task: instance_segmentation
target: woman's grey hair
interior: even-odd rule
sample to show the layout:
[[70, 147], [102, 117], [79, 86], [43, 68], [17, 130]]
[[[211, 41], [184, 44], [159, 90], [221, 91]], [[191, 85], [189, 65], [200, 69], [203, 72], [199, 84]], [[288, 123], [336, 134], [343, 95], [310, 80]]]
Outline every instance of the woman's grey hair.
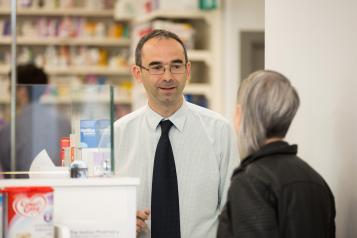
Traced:
[[241, 84], [238, 90], [238, 98], [237, 102], [241, 108], [241, 114], [240, 125], [238, 134], [239, 140], [239, 151], [242, 159], [259, 150], [265, 143], [267, 139], [277, 137], [281, 138], [285, 137], [292, 121], [298, 109], [300, 102], [297, 92], [288, 79], [283, 75], [277, 72], [268, 70], [260, 70], [249, 75]]

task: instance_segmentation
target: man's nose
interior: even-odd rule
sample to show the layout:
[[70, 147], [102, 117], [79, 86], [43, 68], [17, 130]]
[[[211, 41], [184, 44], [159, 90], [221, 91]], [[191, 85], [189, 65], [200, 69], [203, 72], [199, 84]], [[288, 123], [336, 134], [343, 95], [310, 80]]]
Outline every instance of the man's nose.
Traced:
[[173, 80], [172, 79], [172, 74], [170, 69], [170, 65], [166, 65], [165, 67], [164, 65], [164, 70], [163, 79], [167, 81]]

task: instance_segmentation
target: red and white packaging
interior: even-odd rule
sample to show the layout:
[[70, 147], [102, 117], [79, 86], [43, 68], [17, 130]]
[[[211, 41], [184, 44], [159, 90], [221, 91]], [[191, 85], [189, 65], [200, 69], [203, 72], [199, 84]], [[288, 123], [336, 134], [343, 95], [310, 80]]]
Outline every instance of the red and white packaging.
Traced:
[[53, 213], [53, 189], [50, 187], [8, 187], [3, 190], [4, 200], [4, 237], [7, 238], [54, 238]]
[[62, 137], [60, 141], [60, 162], [61, 166], [65, 166], [66, 154], [66, 148], [70, 147], [70, 137]]

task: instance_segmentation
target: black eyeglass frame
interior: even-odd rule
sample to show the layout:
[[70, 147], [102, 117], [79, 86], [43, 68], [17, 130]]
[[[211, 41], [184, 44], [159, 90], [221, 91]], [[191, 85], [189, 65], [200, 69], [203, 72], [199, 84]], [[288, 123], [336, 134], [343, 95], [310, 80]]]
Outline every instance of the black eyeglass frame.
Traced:
[[[165, 67], [162, 68], [164, 69], [162, 73], [154, 74], [151, 73], [149, 68], [147, 68], [142, 65], [136, 65], [139, 67], [147, 71], [149, 71], [147, 72], [151, 75], [163, 75], [166, 71], [166, 67], [163, 65], [165, 64], [161, 64]], [[170, 67], [169, 68], [170, 73], [173, 74], [184, 74], [186, 71], [186, 69], [188, 62], [186, 62], [181, 64], [184, 65], [184, 71], [182, 73], [178, 73], [172, 72], [172, 67], [170, 66], [177, 64], [179, 63], [169, 64]]]

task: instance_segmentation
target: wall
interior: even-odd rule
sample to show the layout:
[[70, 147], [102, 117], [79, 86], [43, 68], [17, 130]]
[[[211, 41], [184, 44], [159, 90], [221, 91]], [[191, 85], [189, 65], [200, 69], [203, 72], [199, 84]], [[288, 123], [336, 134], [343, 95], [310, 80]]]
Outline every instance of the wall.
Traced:
[[224, 47], [224, 52], [223, 69], [224, 73], [223, 78], [223, 86], [222, 88], [224, 97], [223, 101], [224, 107], [224, 115], [231, 121], [234, 114], [236, 97], [236, 93], [240, 79], [241, 72], [240, 71], [240, 57], [241, 52], [240, 45], [240, 31], [264, 31], [264, 0], [223, 0], [223, 20], [224, 36], [222, 39]]
[[330, 185], [335, 195], [337, 207], [337, 237], [351, 238], [357, 236], [357, 164], [357, 112], [356, 108], [357, 96], [357, 76], [355, 72], [357, 68], [357, 1], [353, 0], [302, 0], [298, 1], [290, 0], [268, 0], [265, 7], [266, 68], [277, 70], [288, 76], [296, 87], [300, 95], [302, 103], [289, 134], [290, 141], [299, 143], [299, 154], [318, 171], [322, 174]]

